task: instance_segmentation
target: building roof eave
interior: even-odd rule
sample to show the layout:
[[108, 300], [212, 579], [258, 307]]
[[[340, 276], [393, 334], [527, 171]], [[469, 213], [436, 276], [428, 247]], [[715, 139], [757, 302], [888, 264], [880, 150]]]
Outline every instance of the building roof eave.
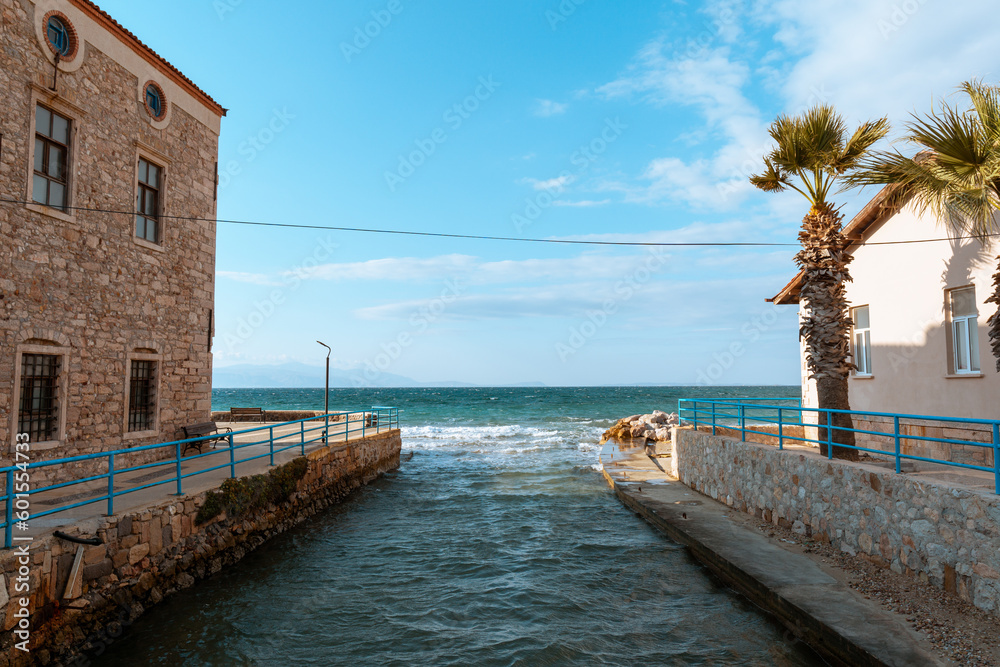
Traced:
[[89, 0], [68, 0], [71, 4], [90, 18], [113, 34], [136, 53], [167, 76], [175, 83], [219, 117], [226, 116], [227, 110], [175, 67], [145, 44], [135, 35], [125, 28], [93, 2]]
[[[850, 254], [863, 244], [865, 232], [880, 219], [888, 211], [896, 211], [905, 204], [906, 198], [900, 197], [900, 185], [889, 185], [884, 187], [860, 211], [842, 231], [849, 241], [847, 249]], [[774, 297], [765, 300], [778, 305], [790, 305], [799, 303], [799, 294], [805, 272], [800, 270]]]

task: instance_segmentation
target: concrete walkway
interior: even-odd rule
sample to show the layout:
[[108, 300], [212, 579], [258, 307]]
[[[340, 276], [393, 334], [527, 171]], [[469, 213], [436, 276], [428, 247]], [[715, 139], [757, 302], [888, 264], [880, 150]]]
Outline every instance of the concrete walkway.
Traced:
[[[221, 431], [231, 427], [235, 434], [233, 458], [238, 461], [258, 456], [262, 458], [235, 465], [237, 477], [263, 473], [270, 469], [269, 428], [274, 427], [275, 450], [294, 445], [290, 450], [274, 454], [275, 467], [302, 455], [300, 424], [217, 422]], [[149, 484], [157, 485], [115, 497], [113, 510], [116, 514], [148, 507], [170, 499], [176, 492], [176, 458], [169, 458], [156, 467], [115, 475], [115, 494]], [[225, 467], [182, 480], [182, 492], [186, 495], [217, 488], [231, 475], [229, 444], [220, 440], [214, 449], [210, 443], [202, 447], [203, 457], [194, 458], [199, 452], [191, 449], [181, 463], [182, 475], [219, 466]], [[60, 529], [72, 534], [90, 534], [107, 511], [107, 500], [95, 500], [91, 503], [30, 520], [28, 531], [15, 531], [18, 536], [40, 536]], [[32, 493], [30, 497], [32, 515], [60, 506], [69, 505], [108, 495], [107, 479], [103, 479], [40, 493]], [[321, 441], [305, 444], [305, 453], [333, 444], [346, 442], [344, 422], [331, 422], [326, 445]], [[320, 422], [305, 422], [305, 439], [322, 438], [322, 430], [307, 431], [324, 425]], [[361, 429], [360, 413], [352, 416], [351, 429]], [[386, 426], [366, 429], [366, 436], [388, 431]], [[362, 432], [350, 433], [350, 440], [362, 439]], [[247, 433], [239, 432], [259, 427], [265, 429]]]
[[609, 442], [600, 453], [604, 475], [622, 502], [671, 539], [688, 547], [692, 555], [724, 581], [774, 617], [833, 665], [884, 665], [906, 667], [949, 664], [934, 658], [918, 635], [899, 618], [870, 602], [834, 576], [835, 572], [804, 555], [791, 550], [734, 520], [731, 509], [693, 490], [668, 474], [666, 460], [648, 456], [645, 448], [624, 449]]

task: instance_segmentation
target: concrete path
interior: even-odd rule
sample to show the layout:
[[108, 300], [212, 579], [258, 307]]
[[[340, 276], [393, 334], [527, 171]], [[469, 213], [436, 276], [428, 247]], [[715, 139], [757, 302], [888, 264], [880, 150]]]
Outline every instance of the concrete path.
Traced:
[[[275, 467], [302, 455], [302, 428], [299, 423], [282, 425], [274, 423], [258, 424], [217, 422], [220, 429], [232, 428], [235, 434], [233, 459], [237, 460], [261, 457], [235, 466], [237, 477], [263, 473], [270, 469], [269, 428], [274, 427], [276, 449], [292, 448], [274, 455]], [[169, 499], [176, 491], [176, 460], [172, 458], [155, 467], [129, 473], [115, 475], [115, 494], [137, 487], [163, 482], [154, 486], [115, 497], [113, 510], [116, 514], [154, 505]], [[183, 495], [193, 494], [219, 487], [224, 480], [232, 476], [228, 443], [218, 441], [214, 450], [209, 443], [202, 448], [203, 457], [194, 458], [199, 452], [191, 449], [181, 463], [182, 475], [215, 467], [219, 469], [182, 479]], [[98, 519], [106, 515], [107, 500], [95, 500], [82, 506], [31, 520], [27, 531], [16, 531], [18, 536], [37, 536], [61, 529], [66, 532], [88, 534], [96, 527]], [[107, 479], [103, 479], [30, 495], [32, 514], [108, 495]], [[345, 442], [345, 423], [331, 421], [327, 441], [333, 444]], [[321, 429], [304, 432], [305, 440], [322, 437], [322, 422], [306, 422], [305, 429]], [[327, 446], [321, 441], [305, 444], [305, 453]], [[352, 416], [351, 429], [361, 429], [360, 414]], [[390, 429], [384, 427], [366, 429], [366, 435], [373, 435]], [[350, 433], [350, 440], [361, 439], [362, 433]], [[259, 427], [266, 427], [252, 432], [242, 432]]]
[[600, 453], [604, 475], [622, 502], [670, 538], [688, 547], [692, 555], [724, 581], [774, 617], [834, 665], [884, 665], [906, 667], [949, 664], [932, 657], [918, 635], [901, 620], [859, 595], [806, 555], [796, 553], [733, 519], [729, 508], [693, 490], [668, 474], [668, 459], [650, 457], [644, 448], [623, 449], [609, 442]]

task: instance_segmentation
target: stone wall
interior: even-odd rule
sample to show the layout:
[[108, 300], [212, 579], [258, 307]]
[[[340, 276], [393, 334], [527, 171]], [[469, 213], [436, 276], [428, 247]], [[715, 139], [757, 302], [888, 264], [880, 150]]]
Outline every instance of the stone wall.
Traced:
[[[56, 399], [62, 425], [54, 441], [33, 444], [33, 461], [72, 456], [177, 439], [182, 425], [206, 420], [210, 410], [212, 362], [211, 341], [216, 230], [214, 185], [219, 131], [196, 117], [205, 106], [180, 92], [170, 77], [145, 61], [66, 0], [0, 0], [0, 89], [4, 90], [0, 113], [0, 193], [12, 202], [0, 202], [0, 465], [9, 465], [17, 422], [20, 357], [25, 352], [55, 354], [62, 358]], [[69, 152], [69, 210], [63, 211], [30, 202], [35, 108], [40, 104], [72, 119]], [[162, 237], [158, 245], [135, 238], [137, 160], [140, 156], [166, 168], [161, 195]], [[158, 412], [153, 429], [139, 433], [127, 432], [128, 376], [131, 361], [137, 354], [157, 362], [156, 389]], [[54, 91], [52, 54], [42, 40], [41, 23], [51, 7], [68, 16], [80, 42], [75, 57], [62, 62]], [[146, 111], [140, 91], [148, 78], [168, 91], [166, 119], [155, 122]], [[56, 468], [40, 468], [34, 474], [35, 486], [58, 480]], [[120, 50], [113, 57], [96, 45]]]
[[165, 501], [145, 509], [96, 520], [95, 533], [104, 543], [99, 546], [79, 546], [50, 536], [34, 540], [30, 549], [31, 571], [31, 654], [12, 649], [18, 598], [24, 595], [14, 591], [19, 558], [16, 548], [0, 552], [0, 614], [4, 631], [0, 640], [0, 667], [66, 662], [76, 654], [91, 659], [105, 645], [120, 635], [122, 627], [163, 598], [235, 563], [270, 537], [285, 531], [332, 504], [342, 501], [351, 491], [400, 465], [401, 432], [394, 430], [343, 445], [322, 448], [308, 454], [305, 475], [298, 481], [295, 491], [284, 504], [239, 517], [227, 517], [224, 513], [198, 526], [196, 518], [206, 498], [206, 493]]
[[881, 566], [917, 577], [958, 595], [985, 610], [1000, 613], [1000, 495], [920, 481], [871, 465], [830, 461], [814, 452], [791, 451], [685, 429], [676, 429], [672, 462], [675, 474], [688, 486], [737, 509], [774, 523], [787, 526], [818, 541], [831, 542], [846, 553], [862, 556]]

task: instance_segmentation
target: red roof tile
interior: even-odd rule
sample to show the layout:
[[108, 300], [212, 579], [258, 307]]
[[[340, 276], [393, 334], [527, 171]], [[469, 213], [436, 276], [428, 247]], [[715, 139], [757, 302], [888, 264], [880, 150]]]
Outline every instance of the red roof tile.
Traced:
[[174, 81], [178, 85], [204, 104], [208, 108], [219, 116], [225, 116], [227, 110], [223, 107], [166, 60], [159, 55], [90, 0], [68, 0], [71, 4], [107, 29], [138, 54]]

